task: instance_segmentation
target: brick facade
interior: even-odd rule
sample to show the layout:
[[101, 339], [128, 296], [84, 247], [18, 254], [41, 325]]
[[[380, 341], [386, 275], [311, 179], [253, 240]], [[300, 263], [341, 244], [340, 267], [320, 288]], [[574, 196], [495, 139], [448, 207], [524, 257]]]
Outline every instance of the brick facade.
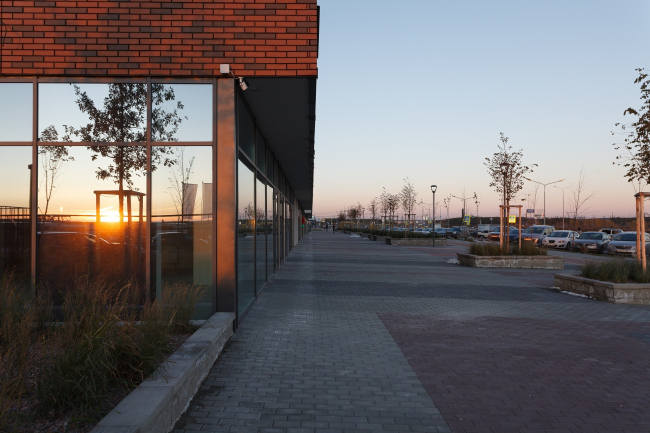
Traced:
[[109, 1], [78, 1], [0, 0], [1, 10], [0, 18], [6, 31], [6, 38], [0, 52], [0, 76], [32, 75], [47, 76], [154, 76], [196, 77], [220, 76], [219, 64], [227, 62], [238, 76], [317, 76], [318, 23], [316, 0], [180, 0], [158, 1], [131, 0]]

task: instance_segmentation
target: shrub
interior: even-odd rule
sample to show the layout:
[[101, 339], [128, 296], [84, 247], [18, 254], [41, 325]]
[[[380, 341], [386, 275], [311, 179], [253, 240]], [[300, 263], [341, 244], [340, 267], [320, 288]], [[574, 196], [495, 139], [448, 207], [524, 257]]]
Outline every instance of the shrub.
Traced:
[[650, 283], [650, 270], [643, 271], [642, 266], [638, 261], [617, 258], [619, 259], [603, 261], [604, 262], [588, 261], [581, 271], [581, 275], [587, 278], [617, 283], [625, 283], [629, 282], [644, 283]]
[[481, 256], [492, 256], [515, 255], [547, 255], [547, 251], [544, 249], [540, 249], [530, 242], [522, 242], [522, 247], [520, 251], [518, 243], [510, 246], [508, 253], [502, 250], [499, 244], [493, 243], [474, 243], [470, 245], [470, 254]]

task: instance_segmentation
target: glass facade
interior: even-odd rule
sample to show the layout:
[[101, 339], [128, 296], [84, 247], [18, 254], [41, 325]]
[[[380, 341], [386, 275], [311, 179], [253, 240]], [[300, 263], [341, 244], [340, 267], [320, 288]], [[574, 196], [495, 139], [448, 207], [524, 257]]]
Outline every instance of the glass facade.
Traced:
[[163, 290], [173, 290], [180, 285], [190, 285], [203, 288], [204, 295], [197, 306], [196, 317], [204, 317], [209, 316], [211, 309], [210, 289], [212, 285], [213, 232], [212, 227], [212, 148], [205, 146], [178, 146], [165, 149], [166, 155], [173, 156], [174, 165], [158, 167], [153, 173], [152, 182], [151, 263], [151, 274], [156, 296], [160, 296]]
[[255, 242], [256, 220], [255, 197], [255, 176], [252, 168], [241, 157], [238, 166], [238, 208], [237, 212], [238, 218], [237, 247], [237, 297], [239, 314], [243, 314], [255, 299]]
[[23, 146], [0, 147], [0, 185], [4, 186], [0, 188], [0, 276], [6, 273], [11, 274], [16, 282], [20, 283], [24, 290], [29, 291], [31, 246], [31, 219], [30, 196], [32, 162], [31, 147]]
[[264, 182], [260, 174], [256, 182], [256, 241], [255, 245], [256, 253], [256, 293], [259, 293], [267, 280], [266, 261], [267, 230], [266, 217], [266, 195]]
[[[0, 273], [10, 273], [24, 285], [26, 291], [34, 293], [48, 286], [54, 294], [72, 290], [79, 281], [102, 279], [112, 284], [135, 283], [143, 288], [143, 299], [154, 300], [164, 291], [183, 285], [205, 288], [205, 295], [195, 307], [195, 319], [207, 319], [217, 308], [218, 270], [216, 237], [218, 192], [214, 182], [217, 177], [217, 138], [213, 136], [218, 118], [212, 107], [217, 106], [212, 79], [195, 79], [192, 84], [160, 79], [120, 79], [113, 82], [103, 79], [81, 79], [62, 82], [57, 79], [37, 78], [28, 82], [0, 81], [0, 93], [4, 102], [0, 108]], [[233, 104], [237, 148], [240, 155], [235, 178], [237, 199], [235, 262], [235, 293], [239, 317], [245, 313], [291, 249], [289, 186], [270, 146], [266, 143], [239, 92]], [[39, 93], [34, 107], [34, 89]]]
[[145, 146], [38, 146], [39, 167], [38, 172], [39, 182], [37, 202], [38, 210], [37, 233], [37, 283], [57, 293], [69, 290], [82, 278], [100, 278], [112, 283], [136, 282], [143, 287], [145, 283], [145, 235], [146, 183], [144, 178], [146, 155]]

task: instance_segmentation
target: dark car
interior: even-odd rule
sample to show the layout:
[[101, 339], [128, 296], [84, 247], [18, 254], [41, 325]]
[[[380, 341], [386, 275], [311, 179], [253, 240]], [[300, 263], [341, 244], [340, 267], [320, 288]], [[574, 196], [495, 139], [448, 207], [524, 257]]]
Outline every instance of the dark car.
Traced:
[[532, 241], [534, 244], [541, 245], [541, 241], [547, 236], [551, 234], [555, 230], [554, 226], [542, 225], [534, 225], [527, 228], [522, 234], [522, 240], [527, 241]]
[[455, 226], [450, 229], [448, 229], [447, 233], [447, 237], [452, 237], [456, 239], [458, 239], [461, 233], [461, 227]]
[[[517, 241], [519, 238], [519, 229], [513, 226], [510, 226], [509, 231], [509, 241], [512, 242]], [[488, 238], [489, 240], [498, 241], [500, 240], [500, 228], [498, 227], [497, 226], [496, 230], [489, 233]]]
[[591, 252], [602, 253], [606, 251], [611, 240], [609, 236], [605, 233], [599, 232], [586, 232], [581, 234], [579, 238], [575, 239], [573, 248], [576, 249], [584, 250], [587, 252]]

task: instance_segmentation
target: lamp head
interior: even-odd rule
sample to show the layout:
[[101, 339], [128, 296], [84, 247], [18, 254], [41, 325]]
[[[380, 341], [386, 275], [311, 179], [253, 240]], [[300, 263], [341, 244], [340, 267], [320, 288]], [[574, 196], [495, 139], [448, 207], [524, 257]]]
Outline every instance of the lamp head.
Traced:
[[437, 185], [431, 185], [431, 190], [434, 194], [435, 193], [437, 189]]

